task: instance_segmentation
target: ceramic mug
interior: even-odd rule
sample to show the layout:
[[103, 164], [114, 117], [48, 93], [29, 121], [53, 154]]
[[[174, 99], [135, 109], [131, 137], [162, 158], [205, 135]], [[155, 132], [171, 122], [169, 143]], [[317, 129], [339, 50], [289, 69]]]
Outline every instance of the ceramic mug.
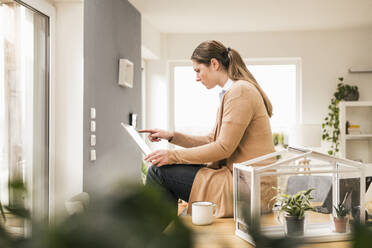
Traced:
[[192, 223], [196, 225], [208, 225], [212, 223], [213, 219], [216, 215], [217, 211], [216, 204], [212, 203], [213, 202], [202, 201], [192, 202]]

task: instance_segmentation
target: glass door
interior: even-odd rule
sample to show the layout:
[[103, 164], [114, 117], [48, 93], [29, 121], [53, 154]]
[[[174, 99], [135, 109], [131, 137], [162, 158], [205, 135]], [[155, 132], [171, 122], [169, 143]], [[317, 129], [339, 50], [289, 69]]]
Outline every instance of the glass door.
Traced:
[[[33, 218], [46, 220], [48, 215], [49, 175], [49, 146], [48, 111], [49, 101], [48, 97], [49, 73], [49, 18], [41, 13], [24, 5], [21, 1], [7, 0], [0, 0], [0, 200], [2, 205], [12, 208], [24, 207], [30, 210]], [[7, 220], [4, 224], [9, 231], [22, 235], [25, 231], [24, 220], [15, 217], [5, 210], [5, 216]], [[9, 183], [26, 186], [27, 194], [20, 193], [19, 188], [9, 187]], [[1, 216], [0, 222], [4, 222]]]

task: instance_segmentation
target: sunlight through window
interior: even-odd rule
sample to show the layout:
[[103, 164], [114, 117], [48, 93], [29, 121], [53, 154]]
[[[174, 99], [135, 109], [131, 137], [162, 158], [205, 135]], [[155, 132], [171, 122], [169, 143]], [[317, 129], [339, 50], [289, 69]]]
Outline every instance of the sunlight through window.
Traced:
[[[218, 86], [208, 91], [200, 82], [195, 82], [196, 75], [191, 66], [174, 66], [175, 112], [174, 119], [175, 129], [178, 131], [196, 135], [204, 135], [209, 133], [214, 125], [219, 104], [219, 99], [218, 95], [221, 90]], [[290, 127], [296, 123], [296, 104], [296, 64], [267, 64], [263, 65], [246, 65], [249, 69], [268, 96], [272, 103], [274, 116], [270, 119], [273, 132], [288, 132]]]

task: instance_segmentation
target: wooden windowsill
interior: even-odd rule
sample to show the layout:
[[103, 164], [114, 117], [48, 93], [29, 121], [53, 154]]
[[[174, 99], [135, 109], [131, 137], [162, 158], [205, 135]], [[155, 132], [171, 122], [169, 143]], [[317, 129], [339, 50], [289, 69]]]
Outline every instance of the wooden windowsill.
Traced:
[[[241, 248], [254, 247], [247, 242], [235, 235], [235, 223], [233, 218], [223, 218], [215, 219], [211, 225], [201, 226], [193, 225], [191, 219], [191, 215], [181, 216], [181, 218], [187, 227], [188, 226], [194, 233], [194, 247], [197, 248], [229, 247], [234, 248]], [[351, 247], [351, 241], [345, 242], [335, 242], [315, 243], [311, 243], [303, 245], [300, 247], [307, 248], [313, 247], [318, 248], [346, 248]]]

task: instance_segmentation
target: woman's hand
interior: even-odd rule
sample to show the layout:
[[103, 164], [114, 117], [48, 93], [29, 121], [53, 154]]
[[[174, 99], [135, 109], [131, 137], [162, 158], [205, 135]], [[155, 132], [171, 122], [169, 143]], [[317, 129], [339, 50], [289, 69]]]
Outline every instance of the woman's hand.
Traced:
[[155, 165], [158, 167], [168, 164], [169, 164], [169, 159], [168, 155], [169, 151], [167, 150], [158, 150], [146, 156], [144, 160], [153, 164], [151, 165]]
[[144, 129], [137, 132], [142, 133], [149, 133], [148, 138], [151, 142], [158, 142], [162, 139], [170, 140], [173, 136], [173, 132], [165, 131], [166, 130], [154, 129]]

